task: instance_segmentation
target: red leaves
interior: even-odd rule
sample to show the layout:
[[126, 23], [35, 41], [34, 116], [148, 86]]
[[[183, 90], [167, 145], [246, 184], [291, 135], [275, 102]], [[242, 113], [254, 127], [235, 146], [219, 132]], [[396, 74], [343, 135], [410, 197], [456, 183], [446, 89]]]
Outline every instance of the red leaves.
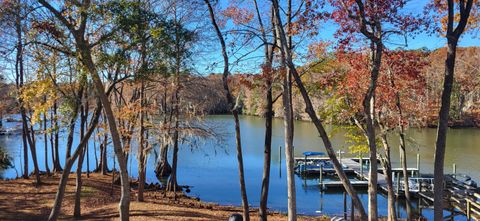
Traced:
[[424, 21], [417, 16], [413, 16], [409, 14], [402, 13], [401, 9], [405, 6], [406, 2], [405, 0], [393, 0], [371, 1], [366, 1], [362, 0], [358, 1], [354, 0], [328, 0], [334, 8], [331, 18], [340, 26], [335, 36], [346, 40], [339, 44], [352, 43], [352, 40], [361, 36], [369, 38], [377, 38], [381, 35], [380, 40], [384, 40], [391, 35], [397, 35], [410, 34], [413, 32], [420, 30], [419, 26], [423, 25]]
[[[382, 112], [385, 123], [390, 123], [394, 124], [398, 123], [399, 118], [396, 105], [396, 97], [399, 93], [405, 119], [401, 120], [407, 122], [409, 117], [418, 119], [428, 104], [425, 102], [424, 95], [426, 87], [425, 79], [423, 74], [425, 67], [429, 64], [426, 60], [427, 54], [419, 51], [402, 51], [385, 51], [381, 72], [377, 84], [375, 99], [376, 111]], [[341, 52], [337, 53], [337, 58], [339, 62], [345, 65], [345, 70], [343, 79], [338, 85], [337, 93], [342, 97], [348, 99], [352, 114], [362, 111], [364, 95], [366, 93], [370, 80], [370, 70], [371, 62], [370, 55], [362, 50], [355, 52]]]
[[39, 22], [34, 20], [33, 22], [32, 20], [32, 28], [37, 30], [40, 32], [46, 32], [52, 35], [57, 38], [60, 38], [64, 36], [62, 32], [58, 30], [54, 23], [53, 22], [45, 21], [41, 21]]
[[224, 16], [232, 20], [235, 25], [243, 24], [247, 24], [248, 23], [252, 20], [254, 15], [249, 10], [244, 8], [240, 8], [236, 6], [231, 5], [225, 9], [222, 13]]

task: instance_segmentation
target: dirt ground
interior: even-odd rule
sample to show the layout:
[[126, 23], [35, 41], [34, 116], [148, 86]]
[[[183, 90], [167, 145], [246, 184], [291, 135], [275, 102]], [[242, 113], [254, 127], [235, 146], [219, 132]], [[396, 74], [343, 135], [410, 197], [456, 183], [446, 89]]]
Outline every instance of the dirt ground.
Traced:
[[[216, 204], [203, 202], [199, 200], [182, 195], [175, 201], [172, 194], [166, 194], [162, 191], [149, 191], [145, 192], [145, 202], [135, 202], [137, 192], [133, 188], [132, 193], [132, 200], [130, 206], [130, 220], [227, 220], [232, 213], [241, 213], [241, 208], [228, 206], [220, 206]], [[0, 220], [46, 220], [53, 204], [58, 185], [59, 174], [52, 176], [42, 176], [42, 185], [37, 188], [35, 187], [33, 177], [29, 179], [0, 180]], [[118, 219], [118, 203], [120, 195], [120, 187], [115, 185], [112, 193], [111, 174], [105, 176], [95, 173], [91, 173], [88, 179], [85, 174], [82, 175], [83, 185], [81, 197], [81, 210], [82, 216], [81, 220], [114, 220]], [[75, 185], [75, 174], [71, 174], [69, 180], [61, 211], [60, 220], [73, 220], [74, 197]], [[268, 220], [287, 220], [285, 214], [271, 213]], [[327, 218], [313, 217], [300, 217], [299, 220], [328, 220]], [[252, 220], [258, 220], [258, 215], [257, 210], [252, 209], [251, 214]]]

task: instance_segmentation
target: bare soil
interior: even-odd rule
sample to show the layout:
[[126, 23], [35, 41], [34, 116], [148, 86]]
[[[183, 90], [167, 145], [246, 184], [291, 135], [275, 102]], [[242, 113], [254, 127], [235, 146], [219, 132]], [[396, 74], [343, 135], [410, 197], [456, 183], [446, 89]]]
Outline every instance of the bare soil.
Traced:
[[[132, 189], [132, 200], [130, 206], [130, 220], [227, 220], [232, 213], [241, 213], [241, 208], [230, 206], [222, 206], [212, 203], [208, 203], [177, 193], [177, 200], [174, 200], [173, 193], [166, 193], [161, 190], [145, 191], [145, 202], [136, 202], [136, 190]], [[0, 180], [0, 220], [46, 220], [52, 207], [58, 187], [59, 174], [51, 176], [41, 176], [42, 183], [39, 187], [35, 187], [33, 178], [28, 179]], [[88, 179], [86, 174], [82, 174], [83, 185], [81, 197], [81, 208], [82, 216], [80, 220], [118, 220], [118, 203], [120, 196], [120, 186], [114, 185], [112, 189], [112, 179], [111, 174], [103, 175], [92, 173]], [[71, 174], [68, 183], [61, 213], [60, 220], [74, 220], [73, 216], [75, 185], [75, 174]], [[269, 216], [269, 220], [287, 220], [287, 216], [273, 211]], [[329, 220], [325, 217], [306, 217], [299, 217], [299, 220]], [[256, 209], [251, 211], [251, 220], [258, 220], [258, 213]]]

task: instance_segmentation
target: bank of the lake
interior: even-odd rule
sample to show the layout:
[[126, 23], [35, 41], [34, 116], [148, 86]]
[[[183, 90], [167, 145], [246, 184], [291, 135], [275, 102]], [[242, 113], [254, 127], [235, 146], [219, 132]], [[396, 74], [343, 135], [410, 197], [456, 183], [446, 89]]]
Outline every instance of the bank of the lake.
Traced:
[[[227, 220], [230, 215], [236, 213], [241, 214], [243, 210], [239, 207], [229, 206], [223, 206], [213, 203], [208, 203], [186, 196], [181, 193], [177, 193], [177, 200], [174, 200], [172, 193], [166, 194], [161, 190], [145, 191], [145, 202], [136, 202], [136, 190], [132, 188], [132, 197], [130, 207], [130, 220], [173, 220], [177, 221], [190, 220], [217, 220], [222, 221]], [[60, 174], [50, 176], [42, 175], [42, 184], [36, 188], [34, 184], [34, 177], [27, 179], [0, 180], [0, 220], [46, 220], [54, 201]], [[96, 173], [92, 173], [87, 177], [86, 173], [82, 174], [83, 185], [81, 197], [82, 220], [118, 220], [118, 203], [120, 196], [120, 185], [111, 185], [111, 174], [103, 175]], [[71, 174], [69, 180], [59, 220], [73, 220], [73, 215], [76, 174]], [[271, 212], [268, 220], [286, 220], [286, 215], [276, 212]], [[325, 217], [316, 217], [300, 216], [299, 221], [322, 220], [329, 220]], [[257, 210], [252, 208], [251, 215], [254, 220], [258, 220]]]

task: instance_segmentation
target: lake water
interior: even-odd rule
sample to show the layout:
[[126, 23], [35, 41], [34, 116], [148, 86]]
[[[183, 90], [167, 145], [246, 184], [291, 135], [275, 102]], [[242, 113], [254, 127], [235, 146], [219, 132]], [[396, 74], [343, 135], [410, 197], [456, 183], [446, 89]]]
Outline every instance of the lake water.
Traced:
[[[198, 197], [202, 200], [227, 205], [240, 205], [241, 201], [237, 167], [233, 118], [228, 115], [207, 117], [207, 124], [214, 125], [215, 131], [222, 136], [221, 142], [211, 140], [196, 142], [193, 146], [187, 142], [182, 145], [179, 152], [178, 171], [178, 184], [193, 186], [189, 195]], [[263, 162], [264, 118], [248, 116], [241, 116], [241, 128], [246, 181], [249, 203], [258, 208], [260, 196]], [[452, 171], [452, 163], [456, 164], [457, 172], [467, 174], [476, 180], [480, 181], [480, 129], [449, 129], [445, 162], [446, 173]], [[321, 194], [319, 190], [318, 179], [305, 180], [296, 175], [297, 209], [300, 214], [315, 215], [340, 215], [343, 210], [343, 191], [331, 191]], [[281, 162], [279, 155], [279, 147], [284, 145], [283, 134], [283, 120], [274, 118], [273, 126], [272, 161], [269, 200], [268, 207], [278, 211], [287, 211], [287, 189], [284, 148], [281, 149]], [[425, 128], [421, 129], [411, 129], [407, 132], [409, 140], [407, 149], [409, 167], [416, 167], [416, 156], [420, 153], [421, 163], [420, 167], [422, 173], [433, 173], [434, 146], [436, 133], [436, 129]], [[295, 121], [295, 155], [300, 156], [305, 151], [324, 151], [323, 144], [317, 133], [313, 124], [309, 122]], [[9, 169], [0, 172], [0, 176], [7, 178], [16, 178], [16, 171], [21, 174], [22, 157], [21, 136], [1, 136], [0, 143], [14, 159], [15, 169]], [[332, 142], [336, 150], [349, 151], [342, 130], [336, 130], [331, 136]], [[147, 182], [158, 182], [154, 174], [155, 157], [152, 153], [148, 159], [147, 176]], [[398, 138], [391, 137], [393, 167], [399, 167]], [[38, 135], [37, 148], [40, 169], [44, 170], [44, 157], [43, 136]], [[386, 195], [378, 195], [379, 203], [379, 212], [382, 216], [387, 214], [386, 202]], [[137, 162], [130, 156], [129, 169], [130, 175], [135, 177], [137, 173]], [[95, 168], [95, 161], [93, 153], [93, 142], [90, 142], [90, 168]], [[360, 197], [367, 207], [367, 196], [366, 191], [360, 191]], [[426, 209], [422, 212], [427, 218], [432, 216], [432, 210]], [[406, 217], [402, 202], [398, 207], [402, 217]], [[65, 151], [62, 147], [60, 153], [62, 166], [64, 162]], [[110, 147], [109, 160], [113, 159], [113, 152]], [[29, 165], [31, 172], [33, 165], [31, 161]], [[111, 161], [108, 167], [112, 168], [113, 164]], [[16, 123], [7, 123], [7, 127]], [[66, 139], [66, 135], [62, 135], [61, 139]], [[49, 161], [52, 154], [48, 153]], [[86, 164], [82, 169], [86, 170]], [[330, 132], [332, 127], [327, 128]]]

